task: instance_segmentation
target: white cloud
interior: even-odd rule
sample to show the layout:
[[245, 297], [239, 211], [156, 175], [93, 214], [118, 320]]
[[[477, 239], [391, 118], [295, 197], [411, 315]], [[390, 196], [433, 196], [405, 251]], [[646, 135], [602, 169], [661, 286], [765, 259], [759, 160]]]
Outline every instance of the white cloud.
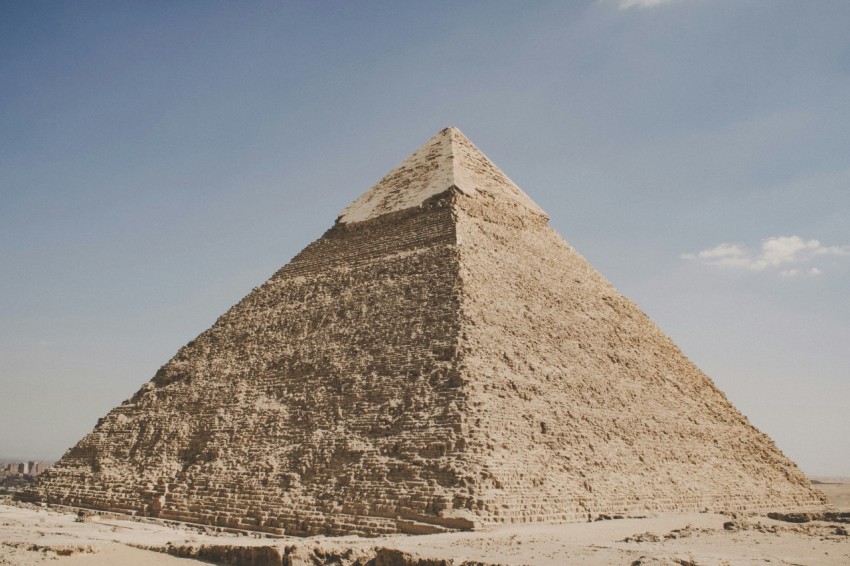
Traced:
[[804, 276], [813, 277], [821, 274], [823, 272], [817, 267], [804, 270], [796, 268], [791, 269], [787, 270], [783, 270], [779, 272], [780, 276], [787, 278], [791, 278]]
[[779, 274], [784, 277], [813, 276], [821, 275], [822, 271], [819, 267], [795, 267], [823, 256], [837, 256], [850, 257], [850, 246], [823, 246], [817, 239], [805, 240], [797, 236], [776, 236], [763, 240], [759, 252], [754, 254], [742, 245], [726, 243], [695, 253], [681, 254], [683, 259], [702, 262], [707, 265], [723, 268], [741, 269], [752, 271], [763, 271], [780, 268]]
[[619, 5], [620, 9], [627, 9], [636, 7], [639, 8], [646, 8], [656, 6], [663, 4], [668, 3], [675, 1], [676, 0], [620, 0]]

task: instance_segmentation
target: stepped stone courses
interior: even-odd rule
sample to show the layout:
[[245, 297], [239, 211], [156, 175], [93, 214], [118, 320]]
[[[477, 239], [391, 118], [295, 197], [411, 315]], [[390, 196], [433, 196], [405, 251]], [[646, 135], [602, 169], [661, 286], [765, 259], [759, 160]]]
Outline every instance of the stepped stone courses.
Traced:
[[420, 533], [506, 522], [587, 520], [596, 516], [661, 511], [814, 511], [826, 509], [825, 499], [767, 436], [758, 431], [641, 311], [615, 289], [549, 227], [545, 213], [458, 131], [446, 128], [347, 208], [330, 230], [183, 348], [133, 397], [107, 415], [41, 479], [31, 496], [47, 502], [279, 534], [345, 534]]

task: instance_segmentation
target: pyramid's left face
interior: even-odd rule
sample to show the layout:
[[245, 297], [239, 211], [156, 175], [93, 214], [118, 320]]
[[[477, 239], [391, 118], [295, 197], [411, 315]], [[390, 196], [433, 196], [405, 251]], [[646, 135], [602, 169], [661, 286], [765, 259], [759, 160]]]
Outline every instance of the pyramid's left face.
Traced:
[[234, 527], [304, 534], [317, 532], [370, 534], [395, 531], [397, 516], [432, 516], [451, 506], [465, 478], [439, 458], [461, 453], [460, 412], [463, 401], [454, 354], [458, 328], [458, 275], [455, 229], [450, 208], [451, 192], [424, 205], [372, 221], [337, 225], [219, 319], [215, 325], [179, 351], [131, 400], [111, 411], [39, 484], [39, 494], [45, 501]]
[[438, 195], [442, 194], [455, 184], [454, 140], [456, 135], [452, 129], [448, 128], [439, 133], [423, 145], [342, 211], [339, 218], [340, 222], [351, 224], [375, 219], [387, 214], [395, 213], [417, 207], [423, 202]]

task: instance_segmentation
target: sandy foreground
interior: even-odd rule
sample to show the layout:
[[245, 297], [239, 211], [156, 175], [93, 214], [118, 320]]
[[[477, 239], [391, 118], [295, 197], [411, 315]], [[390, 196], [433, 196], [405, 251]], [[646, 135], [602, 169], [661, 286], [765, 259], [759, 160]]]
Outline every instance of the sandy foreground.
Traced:
[[[28, 506], [0, 505], [0, 564], [115, 565], [183, 565], [197, 563], [241, 564], [344, 565], [406, 566], [522, 564], [547, 565], [580, 564], [670, 564], [693, 565], [734, 564], [850, 564], [850, 523], [819, 521], [793, 523], [756, 516], [732, 516], [706, 513], [674, 514], [563, 525], [513, 525], [482, 532], [411, 536], [399, 535], [368, 539], [355, 537], [265, 538], [232, 534], [212, 534], [180, 525], [164, 525], [111, 518], [79, 523], [75, 514]], [[818, 485], [841, 511], [850, 511], [850, 482]]]

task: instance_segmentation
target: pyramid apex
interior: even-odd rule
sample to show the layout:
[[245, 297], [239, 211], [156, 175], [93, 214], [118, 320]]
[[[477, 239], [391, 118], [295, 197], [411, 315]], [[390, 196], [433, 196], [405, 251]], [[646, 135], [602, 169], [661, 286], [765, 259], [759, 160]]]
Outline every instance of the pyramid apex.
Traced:
[[483, 193], [545, 217], [545, 212], [535, 203], [488, 158], [456, 126], [448, 126], [435, 135], [377, 183], [342, 211], [338, 219], [339, 223], [353, 223], [373, 219], [386, 214], [416, 207], [431, 197], [441, 194], [454, 188], [467, 196], [475, 197]]

